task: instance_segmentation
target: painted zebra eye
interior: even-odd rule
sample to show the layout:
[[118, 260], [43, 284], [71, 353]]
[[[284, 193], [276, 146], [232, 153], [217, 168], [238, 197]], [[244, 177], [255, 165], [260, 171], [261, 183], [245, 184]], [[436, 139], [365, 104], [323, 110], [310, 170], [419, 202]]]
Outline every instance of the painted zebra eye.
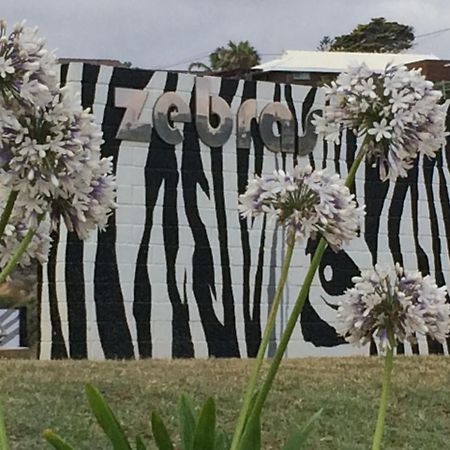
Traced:
[[323, 276], [326, 281], [327, 282], [331, 282], [333, 278], [333, 268], [329, 265], [328, 265], [323, 268]]
[[352, 278], [360, 274], [360, 270], [353, 260], [345, 251], [341, 250], [336, 254], [328, 248], [327, 249], [319, 267], [319, 276], [323, 288], [328, 295], [337, 296], [342, 295], [346, 289], [352, 286]]

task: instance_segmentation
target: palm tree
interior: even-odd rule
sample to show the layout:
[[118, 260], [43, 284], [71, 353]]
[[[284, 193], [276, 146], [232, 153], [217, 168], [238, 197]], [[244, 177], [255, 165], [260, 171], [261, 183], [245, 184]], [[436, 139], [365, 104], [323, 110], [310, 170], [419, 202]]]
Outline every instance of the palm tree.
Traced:
[[189, 70], [195, 67], [200, 67], [213, 72], [224, 71], [229, 71], [238, 69], [243, 70], [247, 70], [260, 63], [260, 56], [254, 47], [250, 45], [249, 41], [241, 41], [237, 43], [230, 40], [226, 46], [219, 47], [209, 55], [210, 62], [210, 66], [200, 63], [194, 62], [189, 66]]
[[211, 67], [201, 62], [194, 62], [190, 64], [188, 68], [188, 71], [191, 72], [195, 69], [199, 69], [208, 72], [212, 72], [212, 71]]

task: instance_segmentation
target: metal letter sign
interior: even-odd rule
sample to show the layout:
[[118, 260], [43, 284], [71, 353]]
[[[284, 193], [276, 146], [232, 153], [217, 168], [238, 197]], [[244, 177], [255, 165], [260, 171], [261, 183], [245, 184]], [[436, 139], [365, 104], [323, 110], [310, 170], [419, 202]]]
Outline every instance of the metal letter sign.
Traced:
[[[175, 123], [189, 123], [194, 119], [199, 137], [204, 144], [211, 147], [221, 147], [228, 141], [233, 130], [233, 120], [230, 108], [224, 99], [210, 93], [210, 83], [207, 77], [196, 77], [195, 120], [187, 102], [174, 92], [163, 93], [155, 102], [152, 116], [153, 126], [161, 139], [172, 145], [177, 145], [183, 142], [183, 134]], [[258, 115], [256, 99], [248, 99], [242, 103], [237, 112], [236, 142], [237, 148], [251, 148], [251, 126], [252, 120], [257, 120], [262, 141], [269, 150], [275, 152], [296, 153], [300, 156], [305, 156], [312, 152], [317, 142], [317, 137], [312, 122], [313, 114], [321, 115], [321, 110], [310, 111], [306, 117], [304, 135], [295, 137], [295, 119], [287, 106], [279, 102], [267, 103]], [[144, 142], [150, 142], [152, 128], [152, 124], [139, 122], [148, 97], [148, 91], [142, 90], [122, 88], [115, 88], [115, 107], [125, 108], [125, 112], [117, 134], [117, 139]]]
[[318, 136], [315, 131], [315, 127], [312, 122], [314, 115], [322, 116], [322, 110], [313, 110], [308, 113], [306, 117], [305, 124], [305, 130], [303, 135], [298, 137], [298, 156], [306, 156], [311, 153], [312, 153], [317, 142]]
[[251, 148], [251, 121], [257, 117], [257, 104], [255, 99], [248, 99], [242, 103], [238, 110], [237, 115], [237, 148]]
[[[216, 96], [210, 96], [209, 89], [209, 81], [207, 78], [199, 77], [196, 81], [196, 125], [198, 134], [203, 143], [211, 147], [221, 147], [226, 143], [231, 135], [233, 127], [233, 122], [230, 108], [223, 98]], [[214, 128], [211, 124], [211, 119], [218, 119], [218, 124]]]
[[[294, 153], [295, 147], [295, 132], [293, 116], [289, 109], [284, 105], [278, 102], [266, 104], [261, 112], [259, 120], [259, 125], [261, 137], [264, 143], [268, 149], [274, 152], [281, 152]], [[274, 132], [274, 126], [278, 123], [280, 126], [280, 132], [277, 136]]]
[[140, 124], [139, 119], [148, 96], [148, 92], [142, 90], [123, 88], [115, 88], [115, 106], [123, 108], [126, 108], [126, 110], [117, 134], [117, 139], [127, 140], [141, 142], [150, 142], [152, 128], [150, 124]]
[[153, 124], [157, 132], [161, 139], [170, 144], [175, 145], [179, 144], [183, 142], [183, 136], [180, 130], [172, 125], [173, 122], [191, 122], [191, 113], [189, 107], [186, 102], [183, 101], [180, 96], [172, 92], [167, 92], [162, 94], [155, 103], [153, 111]]

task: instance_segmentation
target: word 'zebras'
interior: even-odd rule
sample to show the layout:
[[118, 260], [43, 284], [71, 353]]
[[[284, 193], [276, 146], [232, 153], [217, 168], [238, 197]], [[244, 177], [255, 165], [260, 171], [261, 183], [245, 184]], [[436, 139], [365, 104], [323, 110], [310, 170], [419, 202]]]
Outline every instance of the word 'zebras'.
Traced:
[[[284, 250], [283, 229], [275, 230], [262, 219], [252, 222], [238, 219], [237, 196], [244, 191], [249, 174], [293, 167], [297, 155], [266, 152], [256, 124], [252, 122], [250, 148], [237, 148], [233, 138], [222, 147], [207, 147], [200, 141], [194, 122], [182, 124], [183, 142], [177, 146], [164, 142], [153, 128], [150, 143], [123, 141], [115, 138], [125, 110], [115, 106], [115, 88], [148, 89], [147, 103], [141, 118], [151, 124], [151, 106], [163, 92], [177, 92], [192, 108], [195, 96], [194, 76], [189, 75], [76, 64], [62, 66], [61, 82], [81, 92], [82, 107], [91, 107], [104, 132], [103, 155], [112, 156], [119, 186], [118, 197], [119, 208], [110, 220], [108, 229], [83, 242], [63, 227], [55, 234], [49, 264], [42, 269], [40, 357], [47, 358], [207, 357], [255, 356], [279, 272]], [[288, 356], [355, 354], [356, 350], [337, 336], [333, 325], [338, 299], [361, 269], [378, 262], [399, 262], [407, 268], [433, 274], [440, 285], [450, 280], [450, 203], [448, 185], [450, 178], [450, 149], [449, 145], [433, 160], [421, 158], [406, 178], [393, 183], [378, 181], [377, 169], [367, 164], [361, 168], [352, 188], [360, 201], [365, 202], [367, 214], [361, 236], [342, 252], [326, 251], [297, 328], [288, 349]], [[211, 78], [211, 90], [226, 101], [234, 113], [245, 100], [256, 99], [258, 107], [272, 101], [285, 103], [295, 118], [295, 136], [301, 136], [308, 112], [323, 107], [323, 91], [315, 88], [238, 80]], [[309, 242], [296, 248], [277, 326], [269, 350], [271, 355], [307, 267], [316, 242]], [[328, 167], [342, 174], [346, 173], [353, 159], [357, 145], [354, 135], [347, 134], [339, 147], [316, 141], [314, 150], [307, 158], [316, 167]], [[448, 353], [449, 346], [419, 340], [419, 344], [398, 349], [407, 353]]]

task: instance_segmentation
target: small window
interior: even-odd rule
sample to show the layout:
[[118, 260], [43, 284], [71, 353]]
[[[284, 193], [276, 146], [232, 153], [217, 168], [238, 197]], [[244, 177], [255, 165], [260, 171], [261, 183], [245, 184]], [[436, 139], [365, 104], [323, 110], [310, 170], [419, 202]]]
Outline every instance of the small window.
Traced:
[[21, 316], [19, 308], [11, 308], [7, 309], [0, 309], [0, 348], [15, 348], [24, 346], [24, 344], [21, 340], [21, 324]]
[[311, 80], [311, 73], [307, 72], [297, 72], [293, 73], [293, 80]]

